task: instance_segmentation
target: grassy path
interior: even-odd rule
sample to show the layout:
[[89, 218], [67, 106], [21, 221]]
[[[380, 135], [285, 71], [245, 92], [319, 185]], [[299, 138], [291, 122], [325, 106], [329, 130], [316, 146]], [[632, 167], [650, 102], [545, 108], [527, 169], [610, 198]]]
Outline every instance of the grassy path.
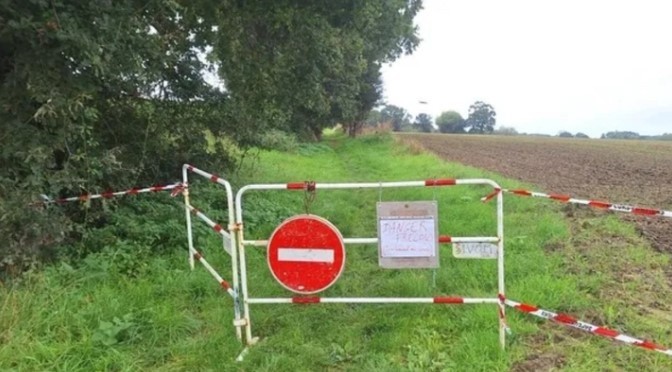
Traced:
[[[168, 216], [160, 223], [169, 225], [178, 243], [167, 246], [167, 253], [147, 257], [146, 265], [129, 275], [121, 255], [148, 249], [140, 245], [90, 256], [76, 265], [60, 265], [32, 275], [15, 288], [0, 288], [0, 370], [260, 370], [275, 371], [332, 370], [418, 371], [473, 370], [669, 370], [672, 366], [670, 358], [541, 322], [509, 311], [509, 323], [514, 333], [504, 353], [499, 348], [495, 306], [391, 305], [257, 305], [252, 307], [253, 330], [263, 341], [252, 349], [242, 364], [232, 362], [241, 349], [233, 334], [231, 302], [203, 270], [189, 271], [185, 261], [181, 209], [168, 206], [171, 200], [142, 217], [147, 220], [156, 213]], [[647, 337], [672, 346], [669, 313], [670, 284], [662, 271], [670, 259], [651, 250], [632, 228], [613, 217], [573, 210], [574, 218], [565, 219], [566, 210], [537, 200], [506, 198], [505, 215], [507, 295], [513, 299], [536, 304], [610, 326], [637, 337]], [[237, 184], [312, 180], [321, 181], [365, 181], [416, 180], [437, 177], [466, 178], [489, 177], [508, 187], [519, 185], [491, 173], [442, 161], [430, 154], [417, 154], [387, 137], [368, 137], [352, 140], [333, 137], [320, 144], [303, 146], [295, 153], [261, 152], [258, 162], [248, 163], [233, 181]], [[453, 259], [449, 247], [442, 249], [440, 270], [385, 270], [378, 268], [375, 246], [348, 246], [345, 272], [325, 296], [419, 296], [452, 295], [471, 297], [496, 295], [496, 267], [494, 261]], [[375, 203], [379, 200], [438, 200], [441, 232], [457, 236], [494, 233], [494, 205], [479, 203], [479, 198], [491, 191], [483, 188], [455, 187], [432, 190], [424, 189], [341, 191], [320, 191], [308, 210], [330, 220], [348, 237], [375, 236]], [[244, 201], [247, 238], [266, 238], [283, 219], [306, 210], [301, 192], [268, 192], [251, 193]], [[248, 248], [250, 292], [255, 296], [287, 296], [268, 271], [263, 249]], [[230, 277], [217, 238], [205, 229], [197, 229], [197, 243], [216, 267]], [[222, 204], [221, 195], [204, 185], [194, 185], [192, 194], [205, 211], [224, 216], [214, 208]]]

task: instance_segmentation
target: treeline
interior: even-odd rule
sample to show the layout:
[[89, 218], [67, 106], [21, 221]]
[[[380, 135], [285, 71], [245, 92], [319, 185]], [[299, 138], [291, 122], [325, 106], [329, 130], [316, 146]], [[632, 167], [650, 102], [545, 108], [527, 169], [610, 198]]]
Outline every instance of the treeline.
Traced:
[[[229, 169], [246, 149], [282, 143], [283, 135], [309, 139], [319, 138], [323, 128], [342, 122], [354, 134], [381, 98], [381, 65], [413, 51], [419, 43], [413, 19], [421, 7], [421, 0], [313, 1], [235, 1], [223, 0], [91, 1], [53, 0], [49, 1], [7, 1], [0, 3], [0, 232], [0, 273], [21, 271], [33, 264], [38, 256], [52, 254], [50, 247], [80, 239], [88, 229], [106, 224], [108, 212], [97, 203], [83, 212], [81, 207], [49, 208], [32, 205], [42, 193], [56, 197], [174, 181], [182, 163], [208, 164], [218, 169]], [[222, 80], [223, 87], [213, 87], [203, 79], [206, 70]]]
[[372, 110], [366, 122], [368, 125], [373, 126], [388, 123], [393, 131], [400, 132], [422, 132], [429, 133], [438, 131], [442, 133], [460, 133], [489, 134], [495, 132], [496, 118], [496, 113], [494, 109], [491, 105], [481, 101], [477, 101], [469, 107], [469, 116], [465, 120], [458, 111], [447, 111], [438, 116], [435, 121], [431, 116], [425, 113], [418, 114], [413, 121], [411, 115], [403, 108], [393, 105], [387, 105], [379, 110]]
[[[660, 135], [640, 135], [639, 133], [631, 131], [609, 131], [611, 132], [603, 133], [600, 137], [600, 139], [618, 139], [641, 140], [672, 140], [672, 134], [667, 133]], [[557, 136], [565, 138], [589, 138], [589, 136], [585, 134], [580, 132], [573, 134], [567, 131], [560, 131]]]
[[628, 139], [651, 140], [672, 140], [672, 133], [665, 133], [661, 135], [640, 135], [639, 133], [630, 131], [611, 131], [601, 135], [600, 139]]

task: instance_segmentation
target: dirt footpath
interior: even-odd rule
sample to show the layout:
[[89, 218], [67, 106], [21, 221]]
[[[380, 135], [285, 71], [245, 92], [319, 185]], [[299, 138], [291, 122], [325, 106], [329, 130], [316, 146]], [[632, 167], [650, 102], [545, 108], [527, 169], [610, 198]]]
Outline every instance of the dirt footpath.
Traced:
[[[422, 146], [449, 161], [453, 161], [496, 172], [508, 177], [539, 185], [541, 189], [536, 191], [569, 194], [576, 198], [605, 200], [609, 202], [672, 210], [672, 142], [599, 140], [536, 137], [513, 137], [433, 134], [400, 134], [400, 138], [419, 142]], [[658, 250], [672, 252], [672, 219], [622, 215], [626, 219], [635, 222], [639, 230]]]

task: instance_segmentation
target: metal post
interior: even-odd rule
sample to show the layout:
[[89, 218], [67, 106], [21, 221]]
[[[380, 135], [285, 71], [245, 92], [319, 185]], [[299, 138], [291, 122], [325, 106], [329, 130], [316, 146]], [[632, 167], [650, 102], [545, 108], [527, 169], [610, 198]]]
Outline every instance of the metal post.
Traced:
[[499, 337], [502, 350], [505, 350], [507, 325], [505, 319], [505, 296], [504, 263], [504, 239], [503, 206], [503, 194], [500, 190], [497, 194], [497, 234], [499, 239], [498, 246], [498, 257], [497, 261], [498, 269], [498, 296], [500, 300], [498, 304], [499, 308]]
[[190, 208], [189, 194], [188, 179], [188, 165], [185, 164], [182, 169], [183, 185], [184, 189], [182, 193], [184, 197], [185, 211], [185, 215], [187, 226], [188, 250], [188, 255], [189, 265], [192, 271], [194, 270], [195, 264], [194, 258], [192, 252], [196, 251], [195, 250], [193, 240], [192, 226]]
[[236, 232], [238, 237], [237, 241], [240, 264], [240, 273], [243, 308], [243, 317], [245, 321], [245, 327], [246, 345], [252, 345], [257, 341], [252, 337], [251, 326], [251, 318], [248, 300], [249, 296], [247, 281], [245, 248], [243, 243], [244, 239], [242, 209], [242, 196], [248, 187], [249, 186], [245, 186], [237, 192], [235, 200], [235, 207], [237, 231]]

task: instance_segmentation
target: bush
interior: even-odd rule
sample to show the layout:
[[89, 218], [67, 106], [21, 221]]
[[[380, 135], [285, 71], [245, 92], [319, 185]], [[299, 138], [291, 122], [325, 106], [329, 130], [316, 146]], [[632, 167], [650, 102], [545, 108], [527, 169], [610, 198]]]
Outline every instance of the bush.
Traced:
[[276, 129], [272, 129], [261, 134], [259, 139], [260, 147], [266, 149], [273, 149], [281, 151], [290, 152], [295, 152], [299, 147], [299, 142], [296, 135]]
[[501, 135], [518, 135], [518, 133], [516, 129], [512, 127], [511, 127], [502, 126], [494, 130], [494, 134]]

